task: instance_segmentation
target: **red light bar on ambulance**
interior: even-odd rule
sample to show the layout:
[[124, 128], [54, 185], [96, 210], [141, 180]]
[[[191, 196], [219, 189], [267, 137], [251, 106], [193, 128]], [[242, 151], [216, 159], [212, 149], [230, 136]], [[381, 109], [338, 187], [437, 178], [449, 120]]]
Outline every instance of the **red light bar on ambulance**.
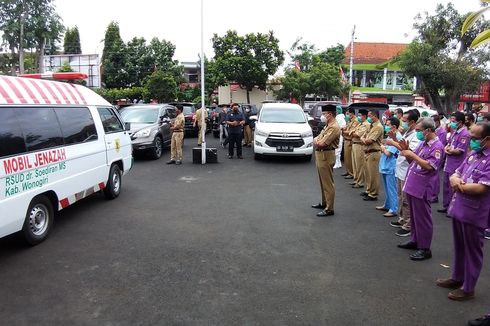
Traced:
[[88, 75], [83, 73], [75, 72], [45, 72], [47, 73], [26, 74], [22, 74], [18, 76], [20, 77], [38, 79], [59, 80], [80, 80], [87, 79]]

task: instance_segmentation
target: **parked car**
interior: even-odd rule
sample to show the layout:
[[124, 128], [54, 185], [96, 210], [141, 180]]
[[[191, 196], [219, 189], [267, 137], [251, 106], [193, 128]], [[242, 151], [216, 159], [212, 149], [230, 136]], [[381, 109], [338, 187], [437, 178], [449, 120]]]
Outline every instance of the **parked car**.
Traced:
[[258, 116], [252, 116], [251, 119], [256, 121], [255, 125], [254, 140], [254, 155], [257, 160], [264, 155], [293, 156], [302, 156], [310, 161], [313, 153], [313, 135], [312, 130], [308, 122], [309, 118], [304, 113], [303, 109], [298, 104], [284, 103], [269, 103], [263, 105]]
[[185, 120], [184, 131], [186, 135], [188, 135], [197, 136], [198, 132], [198, 127], [194, 127], [194, 123], [196, 111], [196, 108], [194, 104], [189, 102], [173, 102], [168, 104], [174, 106], [178, 104], [182, 105], [183, 109], [183, 112]]
[[140, 104], [122, 108], [120, 113], [126, 125], [129, 125], [129, 132], [131, 139], [134, 152], [144, 152], [154, 159], [159, 159], [162, 154], [163, 148], [170, 146], [171, 140], [170, 122], [176, 117], [175, 107], [167, 104]]
[[341, 102], [333, 101], [321, 101], [316, 103], [309, 109], [309, 110], [307, 114], [310, 118], [309, 123], [313, 132], [313, 135], [316, 137], [320, 132], [323, 129], [324, 125], [321, 121], [322, 111], [322, 106], [329, 104], [336, 105], [342, 105], [342, 103]]

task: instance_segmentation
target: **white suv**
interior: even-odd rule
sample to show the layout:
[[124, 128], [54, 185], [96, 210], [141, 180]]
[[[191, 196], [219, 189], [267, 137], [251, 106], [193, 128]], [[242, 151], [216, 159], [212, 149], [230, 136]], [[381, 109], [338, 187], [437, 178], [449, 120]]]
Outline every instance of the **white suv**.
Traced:
[[301, 107], [297, 104], [283, 103], [265, 103], [262, 107], [258, 116], [250, 118], [256, 120], [254, 136], [254, 153], [256, 160], [263, 155], [294, 156], [304, 156], [307, 160], [311, 159], [313, 151], [313, 137], [312, 130], [308, 122], [308, 118]]

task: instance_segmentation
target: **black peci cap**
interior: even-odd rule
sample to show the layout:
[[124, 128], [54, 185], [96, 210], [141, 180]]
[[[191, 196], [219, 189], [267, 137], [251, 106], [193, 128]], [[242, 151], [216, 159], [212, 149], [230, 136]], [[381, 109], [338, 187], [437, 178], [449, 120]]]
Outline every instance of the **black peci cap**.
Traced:
[[363, 115], [367, 115], [368, 114], [368, 110], [364, 109], [359, 109], [359, 114]]
[[331, 104], [327, 104], [322, 106], [322, 112], [336, 112], [336, 106]]

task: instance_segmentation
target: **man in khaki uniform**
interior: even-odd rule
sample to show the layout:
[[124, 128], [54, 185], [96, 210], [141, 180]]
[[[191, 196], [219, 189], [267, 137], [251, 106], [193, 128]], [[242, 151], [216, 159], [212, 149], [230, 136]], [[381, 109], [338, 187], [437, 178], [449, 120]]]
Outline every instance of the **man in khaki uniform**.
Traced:
[[363, 148], [365, 156], [365, 177], [366, 191], [362, 193], [365, 201], [376, 201], [379, 193], [380, 182], [379, 167], [381, 144], [384, 134], [384, 129], [379, 120], [379, 112], [375, 110], [368, 111], [368, 122], [371, 123], [371, 127], [368, 133], [360, 139], [363, 144]]
[[[206, 109], [207, 108], [199, 108], [196, 112], [194, 123], [194, 127], [198, 126], [198, 146], [201, 146], [202, 142], [202, 129], [203, 127], [206, 128], [206, 121], [208, 117], [208, 113]], [[202, 122], [202, 115], [204, 112], [204, 117], [205, 121], [203, 126]]]
[[314, 208], [320, 208], [324, 209], [316, 215], [321, 217], [334, 215], [334, 208], [335, 190], [333, 176], [333, 168], [336, 159], [335, 154], [335, 149], [339, 146], [340, 128], [335, 118], [336, 114], [336, 106], [329, 104], [322, 106], [322, 114], [325, 119], [326, 125], [317, 137], [314, 138], [315, 154], [316, 166], [318, 171], [322, 196], [321, 203], [311, 206]]
[[342, 132], [344, 139], [344, 161], [346, 172], [342, 175], [346, 179], [353, 179], [354, 175], [352, 156], [352, 137], [350, 132], [356, 128], [359, 123], [356, 118], [354, 109], [350, 108], [346, 113], [346, 118], [347, 124], [346, 128]]
[[177, 116], [171, 126], [170, 128], [172, 132], [171, 145], [171, 159], [166, 164], [174, 164], [181, 165], [183, 157], [182, 152], [184, 133], [184, 129], [185, 119], [183, 113], [182, 114], [183, 109], [182, 105], [179, 104], [175, 106], [176, 108], [176, 112]]
[[355, 129], [351, 131], [352, 139], [352, 156], [353, 160], [354, 180], [351, 184], [353, 188], [361, 188], [364, 186], [365, 178], [365, 171], [364, 167], [365, 163], [365, 158], [361, 140], [360, 139], [369, 131], [370, 125], [366, 118], [368, 113], [366, 109], [359, 109], [358, 126]]

